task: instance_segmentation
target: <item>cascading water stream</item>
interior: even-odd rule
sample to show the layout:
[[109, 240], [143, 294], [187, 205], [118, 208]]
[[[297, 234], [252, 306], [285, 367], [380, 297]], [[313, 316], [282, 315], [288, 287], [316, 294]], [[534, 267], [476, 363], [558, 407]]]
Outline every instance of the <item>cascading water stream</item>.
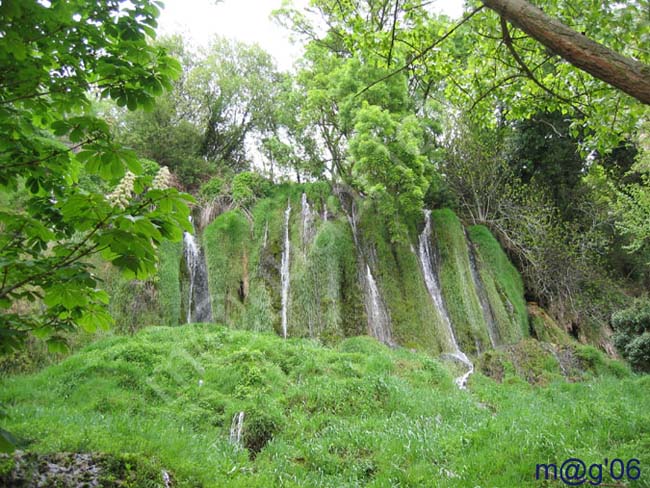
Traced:
[[186, 323], [191, 323], [193, 300], [194, 281], [199, 252], [196, 241], [193, 235], [188, 232], [184, 232], [183, 237], [185, 258], [190, 280], [189, 289], [187, 311]]
[[[354, 242], [359, 264], [359, 276], [364, 292], [364, 303], [368, 321], [368, 330], [373, 337], [387, 345], [394, 346], [391, 331], [391, 320], [387, 309], [383, 301], [375, 279], [363, 251], [359, 241], [355, 204], [353, 200], [351, 204], [351, 209], [349, 213], [345, 209], [345, 205], [342, 205], [351, 227]], [[361, 268], [365, 263], [365, 269]]]
[[189, 275], [189, 287], [186, 323], [197, 322], [208, 322], [212, 321], [212, 313], [211, 302], [208, 287], [207, 270], [204, 256], [200, 246], [193, 233], [184, 232], [183, 237], [185, 261]]
[[229, 439], [230, 443], [236, 446], [241, 446], [241, 442], [242, 436], [245, 413], [242, 411], [234, 415], [231, 423], [230, 434]]
[[285, 213], [284, 238], [284, 245], [281, 262], [281, 305], [282, 307], [281, 314], [283, 338], [287, 338], [287, 319], [289, 295], [290, 277], [290, 249], [289, 226], [289, 222], [291, 211], [291, 206], [289, 201]]
[[306, 250], [307, 246], [313, 237], [313, 225], [314, 215], [311, 209], [311, 207], [307, 199], [306, 193], [302, 193], [301, 202], [301, 209], [302, 231], [302, 239], [303, 249]]
[[474, 370], [474, 365], [465, 354], [461, 351], [456, 338], [451, 321], [445, 306], [437, 276], [434, 270], [434, 256], [431, 247], [431, 235], [432, 231], [431, 222], [431, 210], [425, 210], [425, 226], [419, 237], [419, 251], [418, 256], [423, 273], [427, 289], [441, 318], [443, 324], [448, 334], [450, 351], [447, 355], [460, 362], [468, 368], [467, 372], [455, 380], [456, 384], [463, 390], [466, 386], [467, 380]]
[[373, 276], [369, 265], [366, 263], [366, 274], [367, 290], [366, 306], [370, 331], [373, 336], [381, 342], [388, 345], [393, 345], [390, 328], [390, 318], [383, 302], [375, 280]]
[[263, 241], [262, 248], [265, 249], [266, 249], [268, 242], [268, 230], [269, 232], [268, 224], [268, 220], [266, 220], [265, 223], [265, 227], [263, 237]]

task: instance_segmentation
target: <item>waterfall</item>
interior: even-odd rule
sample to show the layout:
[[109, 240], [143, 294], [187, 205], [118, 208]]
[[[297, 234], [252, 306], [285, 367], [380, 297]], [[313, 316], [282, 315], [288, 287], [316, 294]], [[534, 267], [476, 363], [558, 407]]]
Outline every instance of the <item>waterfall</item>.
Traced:
[[193, 296], [195, 272], [197, 265], [199, 253], [198, 247], [194, 236], [188, 232], [183, 233], [184, 252], [186, 263], [189, 274], [190, 282], [188, 299], [186, 323], [191, 323], [193, 301]]
[[384, 344], [393, 345], [393, 341], [390, 332], [390, 318], [379, 293], [379, 289], [368, 264], [366, 264], [366, 279], [368, 291], [366, 301], [366, 310], [368, 314], [368, 325], [373, 336]]
[[[368, 321], [368, 330], [371, 335], [384, 344], [391, 346], [395, 344], [392, 339], [391, 328], [391, 320], [387, 309], [383, 301], [370, 267], [363, 252], [359, 239], [357, 224], [356, 208], [354, 200], [352, 199], [349, 213], [346, 209], [341, 198], [342, 192], [339, 197], [351, 228], [359, 265], [359, 277], [364, 293], [364, 303]], [[365, 269], [362, 267], [365, 263]]]
[[467, 245], [469, 252], [470, 267], [473, 279], [479, 300], [487, 326], [488, 333], [491, 344], [494, 349], [500, 342], [499, 334], [484, 286], [477, 268], [475, 252], [473, 245], [466, 235], [467, 241]]
[[265, 223], [265, 227], [263, 237], [263, 243], [262, 248], [265, 249], [266, 249], [268, 242], [268, 230], [269, 232], [268, 224], [268, 220], [266, 220]]
[[241, 446], [241, 441], [243, 429], [243, 424], [245, 415], [246, 414], [242, 411], [234, 415], [231, 423], [230, 434], [229, 439], [232, 444], [236, 446]]
[[203, 252], [198, 242], [192, 233], [184, 232], [183, 237], [184, 250], [183, 251], [187, 268], [189, 275], [189, 287], [186, 323], [197, 322], [208, 322], [212, 321], [212, 316], [211, 301], [208, 286], [208, 282], [207, 269]]
[[419, 237], [419, 259], [428, 292], [441, 318], [448, 335], [451, 350], [446, 355], [460, 362], [467, 367], [467, 372], [455, 380], [456, 384], [462, 389], [464, 389], [468, 379], [474, 370], [474, 366], [465, 354], [461, 351], [456, 338], [451, 321], [445, 306], [436, 272], [434, 270], [434, 256], [431, 246], [431, 236], [432, 232], [431, 219], [431, 210], [425, 210], [425, 226]]
[[306, 193], [303, 192], [301, 199], [301, 209], [302, 231], [302, 241], [304, 250], [313, 237], [313, 223], [314, 217], [309, 203], [307, 199]]
[[290, 249], [289, 226], [289, 222], [291, 211], [291, 206], [289, 200], [285, 213], [284, 238], [284, 245], [281, 263], [281, 285], [282, 291], [281, 295], [282, 315], [282, 327], [283, 337], [287, 338], [287, 314], [289, 294], [290, 276]]

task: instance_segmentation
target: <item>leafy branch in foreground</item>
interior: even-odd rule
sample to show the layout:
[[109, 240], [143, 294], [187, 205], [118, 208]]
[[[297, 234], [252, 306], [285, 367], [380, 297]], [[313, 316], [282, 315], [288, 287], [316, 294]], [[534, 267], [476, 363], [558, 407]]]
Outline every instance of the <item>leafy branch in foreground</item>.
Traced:
[[108, 98], [131, 110], [153, 106], [155, 97], [170, 88], [181, 66], [162, 49], [151, 44], [161, 3], [148, 0], [120, 1], [55, 1], [44, 3], [30, 0], [2, 2], [0, 13], [3, 34], [0, 40], [0, 132], [5, 135], [0, 141], [0, 305], [0, 353], [19, 347], [30, 333], [47, 340], [51, 350], [66, 348], [62, 332], [79, 327], [89, 331], [112, 324], [107, 309], [108, 295], [101, 290], [88, 259], [97, 253], [130, 276], [142, 278], [156, 271], [156, 246], [167, 239], [178, 240], [189, 226], [187, 202], [192, 198], [168, 187], [169, 174], [165, 168], [146, 172], [134, 153], [115, 143], [108, 123], [93, 113], [92, 98]]

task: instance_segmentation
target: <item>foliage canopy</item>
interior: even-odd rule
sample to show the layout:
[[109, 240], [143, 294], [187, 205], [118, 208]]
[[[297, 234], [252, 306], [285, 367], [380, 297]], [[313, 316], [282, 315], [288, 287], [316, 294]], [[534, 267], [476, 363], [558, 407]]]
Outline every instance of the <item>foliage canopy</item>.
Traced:
[[160, 3], [146, 0], [97, 2], [78, 1], [7, 1], [0, 6], [0, 23], [4, 34], [0, 38], [0, 131], [6, 136], [0, 140], [0, 184], [8, 196], [0, 209], [0, 261], [2, 265], [0, 305], [5, 311], [0, 318], [1, 349], [17, 347], [30, 331], [47, 340], [52, 349], [58, 350], [66, 346], [61, 332], [80, 326], [87, 330], [108, 326], [112, 320], [105, 309], [109, 298], [100, 288], [87, 259], [97, 252], [133, 277], [145, 277], [155, 270], [157, 244], [167, 239], [180, 239], [182, 229], [188, 229], [188, 197], [169, 187], [169, 171], [161, 167], [155, 177], [143, 173], [143, 167], [135, 154], [114, 142], [108, 123], [92, 113], [92, 98], [109, 98], [130, 110], [153, 105], [155, 97], [171, 87], [171, 80], [178, 75], [180, 65], [161, 48], [152, 46]]

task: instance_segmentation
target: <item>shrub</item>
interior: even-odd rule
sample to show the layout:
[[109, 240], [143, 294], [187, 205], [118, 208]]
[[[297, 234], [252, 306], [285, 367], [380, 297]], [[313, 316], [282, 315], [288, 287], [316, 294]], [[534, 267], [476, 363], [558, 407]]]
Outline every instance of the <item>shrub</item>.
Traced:
[[201, 197], [205, 200], [212, 200], [221, 194], [224, 186], [224, 181], [222, 178], [215, 176], [202, 185], [201, 186], [199, 192]]
[[630, 363], [634, 370], [640, 372], [650, 372], [650, 302], [644, 301], [637, 303], [631, 307], [618, 311], [612, 315], [612, 324], [615, 330], [614, 341], [617, 348], [621, 353]]
[[257, 199], [266, 196], [270, 189], [270, 182], [258, 174], [253, 172], [241, 172], [234, 177], [232, 183], [232, 197], [234, 201], [240, 205], [247, 206], [251, 204]]

